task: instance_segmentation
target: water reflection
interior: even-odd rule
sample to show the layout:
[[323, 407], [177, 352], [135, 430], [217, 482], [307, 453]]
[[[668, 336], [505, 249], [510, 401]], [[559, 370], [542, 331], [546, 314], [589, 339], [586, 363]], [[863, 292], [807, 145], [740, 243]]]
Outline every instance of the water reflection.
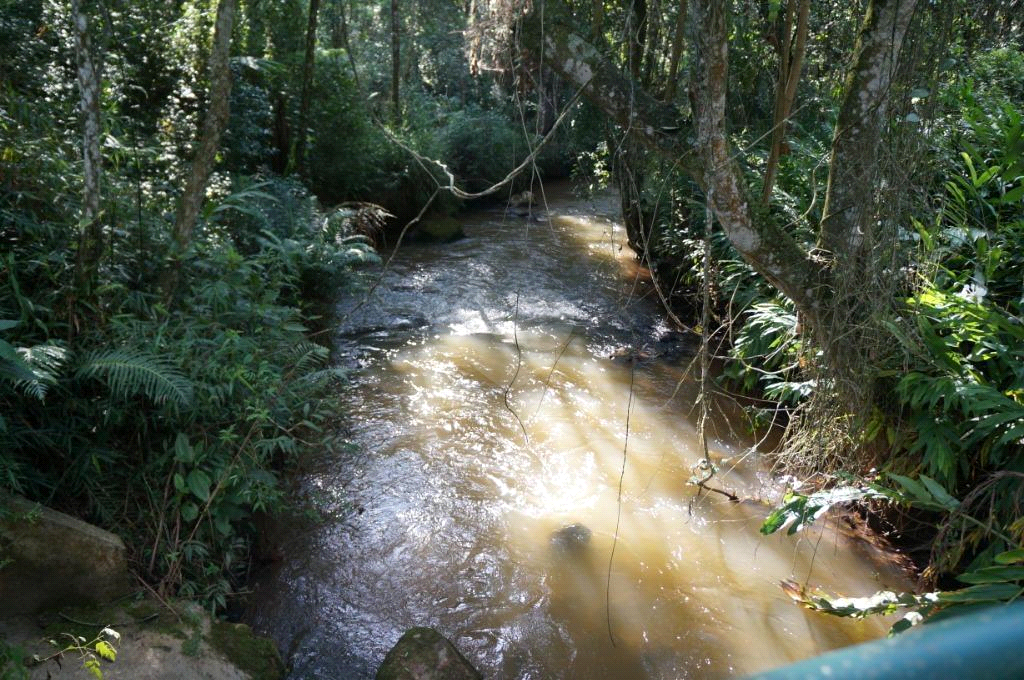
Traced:
[[[467, 220], [467, 239], [451, 246], [410, 248], [398, 256], [372, 300], [345, 319], [339, 341], [349, 362], [360, 367], [349, 403], [351, 436], [360, 454], [327, 462], [306, 478], [305, 490], [339, 512], [338, 519], [287, 537], [287, 559], [259, 582], [253, 621], [276, 635], [290, 655], [294, 678], [368, 678], [404, 629], [418, 624], [438, 627], [490, 678], [716, 678], [757, 671], [883, 633], [884, 624], [826, 619], [795, 608], [777, 585], [784, 577], [805, 580], [849, 594], [868, 594], [891, 578], [833, 529], [795, 539], [757, 534], [767, 508], [758, 502], [732, 503], [721, 497], [696, 496], [687, 481], [701, 455], [689, 414], [696, 388], [684, 379], [684, 361], [659, 358], [665, 338], [672, 338], [642, 281], [624, 275], [632, 261], [611, 219], [574, 214], [574, 203], [563, 200], [553, 206], [563, 216], [543, 225], [510, 222], [493, 213]], [[727, 471], [718, 482], [748, 499], [777, 495], [754, 458], [743, 458], [747, 443], [718, 441], [710, 453]], [[552, 535], [574, 523], [587, 527], [588, 541], [572, 551], [553, 549]], [[640, 352], [647, 358], [637, 361], [611, 358]]]

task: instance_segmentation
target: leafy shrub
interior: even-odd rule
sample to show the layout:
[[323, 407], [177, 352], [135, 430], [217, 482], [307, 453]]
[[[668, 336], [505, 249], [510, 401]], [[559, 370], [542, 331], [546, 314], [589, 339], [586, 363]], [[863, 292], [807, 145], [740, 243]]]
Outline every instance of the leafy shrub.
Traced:
[[[509, 119], [497, 111], [484, 109], [475, 105], [449, 113], [439, 133], [442, 159], [467, 191], [480, 191], [503, 179], [509, 172], [530, 153], [521, 131], [515, 129]], [[519, 182], [528, 182], [529, 177], [522, 177]]]
[[410, 168], [411, 160], [405, 153], [393, 145], [379, 128], [375, 127], [363, 97], [345, 71], [346, 67], [341, 51], [330, 51], [321, 54], [316, 67], [312, 93], [313, 106], [310, 123], [312, 130], [309, 153], [309, 169], [313, 192], [327, 204], [361, 199], [367, 196], [378, 196], [381, 191], [400, 185]]

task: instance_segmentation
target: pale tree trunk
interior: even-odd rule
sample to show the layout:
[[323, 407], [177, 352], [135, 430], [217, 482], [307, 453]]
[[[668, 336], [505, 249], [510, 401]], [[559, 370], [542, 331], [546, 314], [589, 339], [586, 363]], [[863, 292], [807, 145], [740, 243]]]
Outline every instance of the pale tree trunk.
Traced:
[[345, 2], [340, 2], [338, 5], [336, 23], [333, 28], [332, 33], [332, 48], [336, 49], [342, 47], [345, 51], [353, 76], [353, 81], [356, 86], [357, 91], [361, 89], [355, 58], [350, 44], [348, 27], [347, 23]]
[[197, 151], [193, 160], [181, 201], [178, 208], [173, 236], [179, 255], [188, 248], [203, 203], [208, 182], [213, 170], [221, 136], [228, 122], [230, 110], [231, 73], [229, 63], [232, 27], [238, 0], [220, 0], [218, 4], [213, 45], [209, 61], [210, 77], [210, 87], [207, 99], [207, 110], [203, 122]]
[[915, 11], [917, 0], [870, 0], [857, 44], [854, 65], [847, 77], [844, 95], [833, 138], [827, 188], [820, 231], [819, 246], [836, 258], [853, 263], [862, 257], [873, 244], [876, 204], [875, 195], [881, 175], [878, 168], [879, 153], [888, 123], [891, 92], [904, 40]]
[[299, 109], [299, 122], [293, 160], [294, 168], [301, 174], [305, 168], [306, 145], [307, 141], [314, 69], [315, 65], [317, 24], [320, 0], [310, 0], [307, 27], [305, 54], [302, 73], [302, 79]]
[[103, 252], [102, 229], [100, 218], [102, 168], [101, 145], [102, 125], [100, 103], [102, 79], [102, 58], [94, 53], [89, 31], [87, 14], [83, 3], [89, 0], [72, 0], [72, 19], [74, 27], [77, 79], [80, 95], [79, 105], [82, 122], [82, 147], [84, 183], [75, 276], [75, 287], [80, 295], [90, 295]]
[[[779, 51], [780, 61], [776, 89], [776, 96], [770, 149], [766, 167], [761, 199], [766, 206], [770, 200], [783, 148], [788, 121], [795, 98], [806, 47], [810, 8], [810, 0], [800, 0], [799, 10], [795, 6], [795, 0], [788, 2], [786, 21], [782, 40]], [[795, 20], [797, 34], [793, 34]]]

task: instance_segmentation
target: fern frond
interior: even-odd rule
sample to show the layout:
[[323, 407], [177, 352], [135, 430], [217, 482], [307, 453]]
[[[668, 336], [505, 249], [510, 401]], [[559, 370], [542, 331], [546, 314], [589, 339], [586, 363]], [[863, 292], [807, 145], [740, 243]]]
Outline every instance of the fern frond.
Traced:
[[43, 400], [49, 387], [55, 384], [58, 373], [67, 356], [66, 349], [55, 345], [39, 345], [31, 347], [14, 347], [0, 339], [0, 378], [11, 383], [25, 394], [41, 401]]
[[120, 397], [143, 395], [157, 403], [170, 403], [180, 407], [188, 406], [192, 401], [194, 389], [191, 381], [168, 359], [138, 349], [123, 348], [94, 351], [85, 356], [76, 373], [77, 378], [98, 379], [104, 382], [111, 392]]
[[305, 381], [314, 385], [320, 385], [332, 380], [346, 382], [349, 378], [349, 371], [342, 367], [331, 367], [322, 369], [305, 374], [302, 378]]
[[299, 375], [305, 374], [325, 364], [329, 357], [329, 351], [327, 348], [312, 342], [302, 341], [289, 348], [289, 363]]

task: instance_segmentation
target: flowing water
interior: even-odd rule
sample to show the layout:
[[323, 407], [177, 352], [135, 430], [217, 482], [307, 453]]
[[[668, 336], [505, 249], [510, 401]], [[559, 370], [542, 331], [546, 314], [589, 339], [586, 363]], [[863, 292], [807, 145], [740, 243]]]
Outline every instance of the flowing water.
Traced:
[[[346, 435], [355, 446], [315, 464], [301, 479], [302, 490], [328, 511], [328, 521], [286, 531], [280, 539], [283, 558], [257, 580], [250, 619], [288, 651], [292, 678], [371, 678], [386, 652], [410, 626], [433, 626], [449, 637], [488, 679], [654, 679], [738, 677], [885, 633], [887, 623], [838, 620], [802, 610], [777, 585], [788, 578], [855, 596], [902, 583], [868, 548], [830, 526], [796, 537], [759, 535], [768, 506], [749, 500], [735, 504], [720, 494], [698, 494], [688, 482], [703, 454], [696, 432], [694, 408], [697, 390], [687, 371], [694, 344], [668, 328], [642, 271], [634, 263], [610, 197], [586, 203], [549, 195], [549, 220], [531, 220], [492, 210], [465, 218], [465, 238], [453, 244], [403, 246], [369, 298], [341, 305], [336, 340], [340, 361], [355, 368], [347, 399]], [[712, 483], [748, 499], [777, 499], [781, 491], [745, 441], [719, 422], [708, 452], [721, 471]]]

